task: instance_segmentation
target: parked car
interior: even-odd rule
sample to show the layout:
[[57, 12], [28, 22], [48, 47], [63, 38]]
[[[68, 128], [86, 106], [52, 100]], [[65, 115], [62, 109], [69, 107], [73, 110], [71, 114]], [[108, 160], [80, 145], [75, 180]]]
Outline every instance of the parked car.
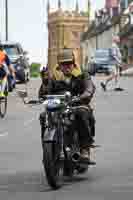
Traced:
[[89, 63], [89, 71], [92, 71], [90, 72], [94, 74], [97, 73], [103, 73], [107, 75], [111, 74], [110, 73], [110, 69], [114, 64], [115, 66], [115, 64], [112, 58], [111, 57], [111, 49], [109, 48], [107, 49], [97, 49], [95, 52], [93, 57], [91, 57], [91, 59]]
[[25, 82], [30, 80], [30, 66], [28, 61], [27, 52], [23, 50], [21, 45], [22, 44], [13, 42], [9, 42], [5, 41], [7, 42], [1, 42], [1, 44], [0, 44], [4, 49], [8, 55], [16, 71], [16, 80], [21, 82]]

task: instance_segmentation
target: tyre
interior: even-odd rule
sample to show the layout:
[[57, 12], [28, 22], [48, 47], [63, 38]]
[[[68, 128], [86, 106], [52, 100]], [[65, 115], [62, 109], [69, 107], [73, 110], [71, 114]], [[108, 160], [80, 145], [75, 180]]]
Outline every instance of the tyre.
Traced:
[[63, 176], [63, 165], [61, 160], [60, 159], [60, 151], [58, 151], [58, 144], [54, 143], [43, 143], [43, 163], [46, 176], [48, 183], [52, 188], [53, 189], [55, 190], [61, 187], [62, 186]]
[[109, 73], [111, 72], [107, 71], [106, 70], [105, 75], [109, 76], [111, 74]]
[[0, 117], [3, 118], [4, 118], [5, 115], [7, 110], [7, 96], [2, 99], [0, 99]]
[[25, 76], [25, 81], [28, 82], [30, 81], [30, 74], [28, 72]]
[[25, 83], [25, 75], [23, 71], [18, 71], [20, 72], [16, 72], [16, 80], [17, 80], [21, 83]]

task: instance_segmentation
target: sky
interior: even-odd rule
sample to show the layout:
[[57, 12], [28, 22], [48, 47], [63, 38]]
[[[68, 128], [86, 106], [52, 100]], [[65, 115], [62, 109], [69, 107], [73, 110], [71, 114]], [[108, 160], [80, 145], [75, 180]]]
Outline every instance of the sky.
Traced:
[[[37, 62], [46, 63], [47, 61], [47, 43], [48, 45], [47, 36], [47, 19], [46, 10], [47, 0], [8, 0], [9, 14], [9, 40], [12, 41], [16, 41], [21, 43], [23, 48], [27, 51], [29, 52], [30, 62]], [[4, 23], [5, 17], [4, 4], [5, 0], [0, 0], [0, 38], [1, 40], [5, 40], [5, 21]], [[76, 2], [76, 0], [62, 0], [62, 5], [64, 9], [71, 9], [75, 6]], [[105, 0], [91, 0], [92, 8], [92, 10], [98, 9], [104, 7], [104, 4]], [[87, 0], [79, 0], [79, 7], [81, 10], [85, 10], [87, 6]], [[50, 0], [51, 7], [54, 8], [52, 9], [57, 8], [58, 0]]]

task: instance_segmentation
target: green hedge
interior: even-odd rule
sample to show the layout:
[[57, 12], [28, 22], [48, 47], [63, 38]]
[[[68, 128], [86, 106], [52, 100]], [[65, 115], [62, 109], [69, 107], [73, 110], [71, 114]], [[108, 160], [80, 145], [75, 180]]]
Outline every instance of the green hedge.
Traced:
[[35, 78], [40, 76], [39, 71], [40, 67], [40, 63], [32, 63], [30, 69], [31, 77], [35, 77]]

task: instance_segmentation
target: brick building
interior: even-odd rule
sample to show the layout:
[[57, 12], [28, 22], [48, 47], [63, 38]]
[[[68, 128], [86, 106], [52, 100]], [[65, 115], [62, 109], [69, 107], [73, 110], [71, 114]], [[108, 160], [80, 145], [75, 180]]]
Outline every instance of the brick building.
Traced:
[[[81, 34], [86, 30], [87, 30], [89, 22], [88, 7], [86, 12], [80, 12], [79, 9], [78, 0], [76, 3], [75, 10], [71, 11], [65, 11], [62, 9], [61, 0], [58, 0], [58, 7], [56, 11], [51, 11], [50, 8], [50, 4], [48, 0], [48, 4], [47, 6], [48, 22], [48, 37], [49, 41], [48, 48], [48, 65], [52, 70], [53, 66], [57, 63], [57, 54], [65, 47], [74, 49], [74, 52], [76, 56], [77, 64], [81, 64], [82, 54], [82, 52], [80, 44]], [[90, 5], [88, 2], [88, 6]]]
[[105, 7], [108, 9], [118, 7], [118, 6], [120, 2], [120, 0], [106, 0], [105, 3]]

